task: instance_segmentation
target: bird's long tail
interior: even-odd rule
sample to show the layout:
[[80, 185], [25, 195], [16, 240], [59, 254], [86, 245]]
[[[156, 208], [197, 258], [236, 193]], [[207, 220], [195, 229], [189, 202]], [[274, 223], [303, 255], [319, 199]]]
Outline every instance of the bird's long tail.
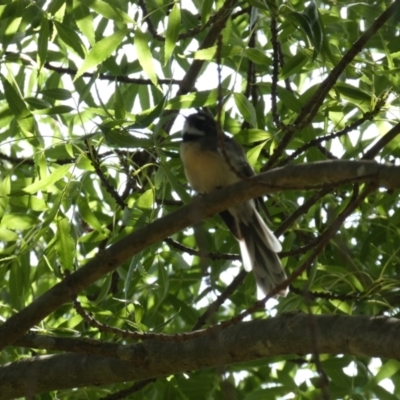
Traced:
[[[280, 260], [276, 253], [281, 251], [281, 245], [271, 230], [266, 225], [257, 211], [254, 209], [253, 217], [250, 223], [239, 222], [240, 237], [239, 241], [244, 267], [247, 271], [253, 270], [256, 282], [266, 295], [279, 284], [285, 280], [287, 276], [284, 271]], [[286, 296], [288, 289], [283, 289], [277, 295]]]

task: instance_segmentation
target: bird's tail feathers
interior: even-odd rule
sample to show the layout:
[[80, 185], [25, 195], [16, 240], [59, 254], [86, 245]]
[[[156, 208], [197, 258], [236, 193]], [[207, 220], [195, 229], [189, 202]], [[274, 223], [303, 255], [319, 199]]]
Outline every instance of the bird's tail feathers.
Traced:
[[[240, 223], [241, 238], [239, 241], [244, 268], [249, 272], [252, 268], [257, 285], [261, 288], [266, 295], [279, 284], [285, 280], [287, 276], [284, 271], [280, 260], [276, 253], [281, 251], [281, 245], [270, 229], [266, 225], [255, 209], [253, 220], [251, 224]], [[277, 294], [286, 297], [287, 288]]]

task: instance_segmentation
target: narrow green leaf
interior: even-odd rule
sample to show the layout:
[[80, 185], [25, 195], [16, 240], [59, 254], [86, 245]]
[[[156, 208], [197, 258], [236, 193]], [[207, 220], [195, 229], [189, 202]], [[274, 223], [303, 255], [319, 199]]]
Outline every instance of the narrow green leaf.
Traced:
[[141, 113], [136, 115], [135, 118], [135, 122], [127, 127], [127, 129], [142, 128], [144, 128], [148, 126], [156, 120], [161, 114], [164, 108], [165, 104], [166, 97], [162, 97], [164, 98], [157, 104], [157, 106], [146, 110]]
[[10, 230], [4, 228], [0, 228], [0, 240], [3, 241], [9, 242], [18, 240], [18, 234]]
[[75, 31], [64, 24], [54, 20], [54, 24], [56, 28], [58, 34], [61, 40], [71, 49], [78, 55], [82, 58], [84, 58], [86, 53], [86, 49], [82, 42], [81, 38], [79, 36]]
[[93, 18], [88, 7], [83, 4], [76, 4], [73, 11], [75, 17], [75, 21], [79, 29], [82, 33], [88, 40], [92, 47], [95, 43], [95, 33], [93, 23]]
[[2, 77], [2, 81], [4, 89], [4, 93], [9, 106], [11, 111], [17, 119], [22, 119], [27, 118], [31, 116], [31, 114], [26, 105], [19, 91], [14, 88], [8, 80]]
[[177, 3], [175, 3], [169, 15], [165, 41], [165, 46], [164, 65], [166, 65], [169, 60], [172, 53], [176, 45], [179, 35], [181, 20], [181, 16], [180, 9]]
[[69, 170], [74, 164], [67, 164], [58, 168], [53, 172], [49, 175], [44, 178], [37, 181], [29, 185], [23, 189], [24, 192], [32, 194], [45, 189], [58, 181], [66, 175]]
[[139, 303], [136, 300], [134, 303], [134, 313], [135, 321], [138, 325], [142, 320], [142, 319], [145, 314], [145, 310], [143, 306]]
[[235, 135], [235, 138], [239, 143], [243, 144], [247, 144], [267, 140], [271, 138], [271, 134], [263, 130], [258, 129], [254, 128], [250, 128], [250, 129], [241, 130], [239, 134]]
[[54, 0], [50, 2], [47, 12], [53, 15], [55, 15], [61, 8], [66, 2], [66, 0]]
[[[19, 31], [22, 20], [22, 16], [25, 8], [25, 5], [23, 1], [13, 1], [5, 7], [5, 13], [9, 18], [2, 21], [1, 28], [1, 36], [2, 52], [6, 51], [7, 47], [12, 41], [17, 39], [19, 35], [21, 40], [23, 36], [19, 34]], [[4, 4], [5, 2], [1, 2]]]
[[130, 291], [130, 286], [132, 282], [132, 278], [134, 274], [134, 273], [138, 273], [136, 272], [141, 269], [141, 264], [142, 252], [138, 252], [140, 253], [134, 255], [131, 260], [127, 274], [125, 279], [124, 288], [125, 299], [127, 299], [127, 295]]
[[311, 41], [312, 41], [313, 35], [312, 27], [309, 19], [308, 16], [303, 13], [296, 12], [292, 12], [285, 16], [298, 30], [299, 26], [304, 32], [309, 39]]
[[36, 97], [28, 97], [24, 99], [24, 100], [29, 107], [34, 109], [35, 110], [41, 110], [47, 108], [48, 108], [52, 105], [47, 101]]
[[371, 103], [371, 95], [357, 87], [351, 85], [344, 82], [337, 82], [335, 86], [334, 85], [334, 90], [338, 91], [341, 99], [344, 99], [360, 107], [363, 112], [369, 111]]
[[114, 1], [112, 5], [107, 3], [100, 0], [92, 0], [89, 2], [86, 0], [79, 0], [83, 5], [87, 6], [93, 10], [97, 13], [109, 19], [121, 22], [128, 23], [134, 23], [135, 21], [129, 17], [130, 16], [120, 9], [116, 7], [116, 3]]
[[57, 227], [55, 247], [58, 254], [60, 263], [64, 270], [67, 269], [72, 270], [75, 250], [75, 244], [73, 238], [71, 237], [70, 226], [69, 220], [65, 217], [58, 219], [57, 223]]
[[277, 90], [278, 96], [285, 106], [289, 108], [291, 110], [296, 112], [300, 112], [302, 107], [302, 105], [300, 101], [296, 98], [294, 94], [290, 92], [285, 88], [278, 85]]
[[115, 147], [135, 148], [142, 147], [146, 148], [153, 145], [152, 139], [138, 138], [124, 131], [117, 130], [115, 129], [111, 129], [104, 132], [104, 137], [109, 145]]
[[3, 174], [5, 175], [0, 182], [0, 220], [4, 214], [9, 201], [9, 199], [8, 195], [10, 194], [11, 188], [11, 179], [9, 174]]
[[49, 28], [50, 23], [46, 17], [44, 16], [42, 19], [39, 33], [38, 42], [38, 48], [37, 61], [39, 68], [40, 70], [44, 64], [46, 60], [48, 46], [49, 40], [50, 29]]
[[170, 100], [167, 105], [166, 109], [178, 110], [188, 108], [195, 108], [212, 105], [217, 103], [218, 98], [218, 94], [217, 90], [213, 90], [209, 91], [205, 91], [192, 93], [185, 95], [175, 97]]
[[112, 280], [112, 274], [107, 274], [106, 276], [101, 283], [101, 289], [95, 301], [95, 304], [99, 304], [103, 301], [108, 297], [110, 293], [110, 289]]
[[115, 118], [119, 120], [124, 120], [126, 115], [125, 108], [124, 100], [121, 92], [118, 83], [115, 83], [114, 104], [114, 108]]
[[400, 362], [396, 360], [387, 360], [389, 361], [385, 362], [379, 370], [377, 374], [370, 382], [368, 386], [370, 387], [373, 386], [377, 384], [384, 379], [386, 379], [391, 377], [400, 370]]
[[283, 80], [291, 76], [300, 72], [304, 65], [308, 62], [309, 58], [308, 56], [307, 56], [303, 53], [299, 52], [299, 53], [294, 56], [294, 57], [287, 59], [287, 60], [284, 66], [281, 71], [280, 75], [280, 79]]
[[308, 18], [310, 22], [312, 30], [312, 37], [310, 37], [311, 42], [313, 45], [314, 49], [313, 60], [318, 55], [322, 47], [323, 43], [323, 31], [321, 25], [321, 19], [319, 14], [318, 9], [314, 1], [311, 1], [304, 11], [304, 13]]
[[91, 227], [96, 230], [100, 232], [103, 231], [102, 225], [101, 224], [91, 209], [87, 200], [86, 197], [79, 197], [78, 202], [77, 201], [79, 212], [83, 220]]
[[158, 87], [158, 79], [154, 68], [152, 55], [148, 43], [148, 39], [145, 34], [141, 31], [138, 26], [135, 31], [135, 35], [134, 42], [137, 52], [139, 62], [144, 71], [155, 86]]
[[71, 96], [71, 92], [68, 90], [60, 88], [53, 88], [49, 89], [45, 89], [40, 91], [39, 93], [40, 93], [44, 96], [46, 96], [56, 100], [67, 100], [72, 97]]
[[241, 93], [234, 93], [234, 97], [235, 103], [239, 111], [243, 117], [250, 125], [255, 126], [256, 126], [257, 122], [256, 113], [254, 107], [248, 99]]
[[13, 230], [24, 230], [29, 229], [38, 224], [38, 218], [32, 214], [20, 213], [11, 213], [4, 215], [1, 221], [1, 228], [7, 228]]
[[171, 172], [170, 168], [165, 162], [161, 161], [160, 164], [166, 176], [174, 191], [179, 195], [180, 199], [186, 203], [190, 203], [190, 197], [182, 185], [177, 179], [175, 175]]
[[249, 3], [252, 6], [261, 10], [263, 10], [269, 12], [270, 12], [270, 10], [267, 5], [267, 4], [272, 3], [273, 5], [273, 2], [271, 2], [260, 0], [250, 0]]
[[253, 62], [260, 65], [267, 66], [271, 64], [271, 59], [263, 52], [257, 49], [253, 48], [250, 48], [245, 50], [245, 56], [246, 56]]
[[18, 310], [23, 308], [23, 299], [24, 295], [23, 290], [23, 278], [21, 272], [22, 269], [19, 264], [19, 260], [15, 259], [12, 263], [10, 270], [8, 287], [8, 291], [12, 306]]
[[203, 25], [208, 21], [211, 15], [213, 6], [214, 0], [205, 0], [201, 2], [201, 21]]
[[85, 72], [91, 68], [96, 66], [108, 58], [121, 43], [124, 38], [126, 37], [129, 32], [129, 28], [125, 28], [120, 30], [96, 43], [87, 55], [82, 65], [77, 72], [74, 81], [75, 81]]
[[256, 164], [259, 157], [261, 151], [267, 142], [268, 141], [265, 141], [260, 144], [254, 147], [247, 152], [247, 157], [250, 164], [250, 165], [254, 167]]
[[[218, 50], [217, 46], [213, 46], [203, 49], [199, 50], [194, 53], [194, 59], [201, 60], [211, 60], [216, 59]], [[243, 49], [241, 47], [237, 46], [227, 45], [223, 45], [221, 51], [221, 57], [224, 58], [228, 57], [232, 57], [236, 55], [240, 55], [243, 53]]]
[[153, 207], [154, 201], [154, 192], [152, 189], [148, 189], [141, 195], [135, 203], [135, 206], [142, 209], [150, 209]]
[[61, 106], [57, 106], [33, 111], [34, 116], [35, 115], [59, 115], [69, 113], [74, 110], [72, 107], [64, 105], [59, 105]]

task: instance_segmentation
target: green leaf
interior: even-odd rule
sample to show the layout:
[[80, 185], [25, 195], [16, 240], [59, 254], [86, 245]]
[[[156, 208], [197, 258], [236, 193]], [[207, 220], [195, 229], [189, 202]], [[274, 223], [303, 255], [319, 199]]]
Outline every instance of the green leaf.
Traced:
[[106, 140], [109, 145], [115, 147], [136, 148], [141, 147], [145, 148], [149, 147], [153, 145], [152, 139], [143, 138], [139, 138], [124, 131], [119, 130], [115, 129], [111, 129], [104, 132], [104, 136]]
[[50, 28], [49, 30], [50, 23], [46, 17], [43, 17], [41, 23], [38, 39], [38, 47], [37, 60], [39, 68], [40, 70], [44, 64], [46, 60], [47, 53], [49, 40]]
[[6, 210], [9, 200], [8, 195], [10, 194], [11, 188], [11, 179], [9, 174], [5, 174], [0, 182], [0, 219], [4, 214]]
[[181, 20], [181, 16], [180, 9], [177, 3], [175, 3], [169, 15], [168, 19], [168, 23], [166, 33], [165, 42], [165, 46], [164, 65], [167, 64], [174, 49], [178, 40], [180, 28]]
[[369, 111], [371, 103], [371, 95], [360, 89], [352, 85], [342, 82], [337, 82], [333, 89], [338, 91], [340, 95], [340, 98], [343, 98], [359, 106], [364, 112]]
[[[194, 53], [194, 59], [199, 60], [212, 60], [216, 59], [217, 55], [218, 48], [217, 46], [214, 46], [199, 50]], [[241, 47], [237, 46], [227, 45], [223, 45], [221, 51], [221, 57], [223, 58], [232, 57], [236, 55], [240, 55], [243, 53], [243, 49]]]
[[304, 11], [304, 13], [308, 18], [310, 22], [312, 30], [312, 35], [310, 38], [312, 44], [314, 48], [313, 61], [320, 52], [323, 45], [323, 31], [321, 25], [318, 9], [314, 1], [311, 1]]
[[31, 116], [31, 114], [26, 105], [19, 91], [13, 87], [9, 81], [2, 76], [2, 81], [4, 89], [4, 93], [9, 106], [11, 111], [15, 116], [18, 120], [27, 118]]
[[167, 178], [173, 189], [178, 195], [185, 203], [189, 203], [190, 201], [190, 197], [182, 185], [178, 180], [176, 176], [172, 173], [168, 164], [162, 161], [161, 160], [160, 165]]
[[78, 34], [74, 30], [63, 24], [55, 20], [54, 19], [54, 23], [58, 34], [61, 40], [71, 49], [78, 55], [82, 58], [84, 58], [86, 53], [86, 49], [82, 42], [82, 41]]
[[126, 115], [125, 108], [124, 100], [122, 94], [120, 90], [120, 86], [116, 83], [115, 85], [114, 102], [114, 108], [115, 118], [119, 120], [124, 120]]
[[92, 0], [89, 2], [86, 0], [79, 0], [82, 4], [90, 8], [99, 14], [109, 19], [114, 20], [119, 22], [130, 23], [134, 23], [135, 21], [129, 17], [130, 16], [117, 7], [114, 1], [112, 5], [102, 1], [98, 0]]
[[247, 158], [250, 164], [250, 165], [254, 167], [256, 164], [260, 155], [261, 151], [264, 147], [267, 142], [268, 141], [265, 141], [260, 144], [250, 149], [247, 153]]
[[127, 129], [142, 128], [144, 128], [148, 126], [156, 120], [161, 114], [164, 108], [165, 104], [166, 97], [163, 97], [161, 101], [157, 104], [157, 106], [146, 110], [141, 113], [136, 115], [135, 118], [135, 122], [127, 127]]
[[148, 39], [146, 35], [141, 31], [139, 27], [136, 27], [135, 34], [134, 42], [137, 52], [139, 62], [144, 71], [147, 75], [153, 84], [157, 87], [159, 87], [158, 83], [158, 79], [154, 69], [152, 53], [151, 52], [148, 43]]
[[101, 285], [101, 289], [95, 301], [95, 304], [99, 304], [107, 298], [110, 293], [110, 289], [112, 280], [112, 274], [107, 274], [107, 276], [102, 280]]
[[96, 66], [108, 58], [121, 43], [124, 38], [126, 37], [129, 32], [129, 28], [125, 28], [120, 30], [96, 43], [87, 55], [82, 65], [78, 70], [75, 76], [74, 81], [76, 81], [83, 73], [92, 68]]
[[188, 108], [195, 108], [213, 105], [217, 103], [218, 98], [218, 94], [217, 90], [210, 90], [212, 91], [207, 91], [191, 93], [186, 95], [178, 96], [171, 99], [167, 104], [166, 109], [173, 110], [178, 110]]
[[8, 290], [10, 298], [10, 302], [13, 307], [17, 309], [20, 309], [24, 307], [23, 300], [25, 294], [23, 290], [23, 282], [22, 269], [17, 258], [12, 263], [10, 270], [8, 286]]
[[148, 189], [141, 195], [135, 203], [135, 206], [142, 209], [150, 209], [153, 207], [154, 201], [154, 193], [153, 189]]
[[1, 228], [7, 228], [13, 230], [24, 230], [29, 229], [37, 225], [39, 221], [37, 217], [31, 214], [21, 213], [12, 213], [4, 215], [1, 221]]
[[55, 0], [51, 1], [47, 10], [48, 13], [54, 15], [57, 13], [66, 2], [66, 0]]
[[10, 230], [2, 228], [0, 228], [0, 240], [3, 241], [9, 242], [18, 240], [18, 234]]
[[373, 386], [385, 379], [390, 378], [399, 371], [400, 367], [400, 362], [396, 360], [389, 360], [383, 364], [379, 370], [377, 374], [370, 382], [368, 386]]
[[89, 226], [98, 231], [100, 232], [104, 231], [101, 224], [94, 213], [93, 212], [89, 205], [88, 201], [86, 197], [80, 196], [77, 203], [79, 211], [79, 212], [82, 218]]
[[234, 97], [235, 103], [239, 111], [243, 117], [250, 125], [255, 126], [257, 125], [257, 120], [256, 113], [254, 107], [250, 101], [241, 93], [234, 93]]
[[257, 49], [253, 48], [249, 48], [245, 50], [245, 56], [246, 56], [253, 62], [257, 64], [265, 66], [269, 66], [271, 63], [271, 59], [263, 52]]
[[294, 57], [287, 59], [285, 64], [281, 71], [280, 75], [280, 79], [283, 80], [291, 76], [299, 73], [305, 64], [309, 61], [309, 57], [307, 56], [303, 53], [299, 52], [299, 53], [294, 56]]
[[235, 135], [235, 139], [240, 143], [243, 144], [247, 144], [256, 142], [261, 141], [265, 141], [270, 139], [272, 135], [266, 131], [254, 128], [250, 128], [250, 129], [241, 130], [239, 134]]
[[68, 90], [60, 88], [52, 88], [48, 89], [44, 89], [39, 92], [40, 93], [44, 96], [49, 97], [56, 100], [67, 100], [72, 97], [71, 96], [71, 92]]
[[293, 25], [297, 28], [299, 27], [302, 28], [308, 38], [310, 39], [313, 35], [311, 24], [309, 19], [308, 16], [302, 13], [296, 12], [292, 12], [288, 14], [287, 13], [286, 18], [290, 21], [291, 21]]
[[93, 24], [93, 18], [87, 6], [82, 4], [75, 4], [74, 11], [75, 21], [79, 29], [82, 33], [88, 40], [92, 47], [95, 43], [95, 34]]
[[284, 105], [290, 109], [291, 110], [297, 112], [297, 113], [301, 111], [302, 107], [302, 103], [296, 98], [294, 94], [290, 92], [285, 88], [278, 85], [277, 88], [277, 92], [278, 96]]
[[72, 270], [73, 266], [73, 262], [75, 250], [75, 243], [71, 236], [71, 230], [69, 221], [66, 217], [62, 217], [57, 220], [57, 224], [56, 241], [55, 246], [59, 259], [61, 265], [65, 271], [65, 269]]
[[33, 113], [35, 115], [53, 115], [70, 114], [74, 109], [74, 108], [64, 105], [59, 105], [61, 106], [56, 106], [39, 110], [34, 110]]
[[313, 61], [320, 52], [323, 45], [323, 39], [324, 35], [317, 6], [316, 6], [315, 2], [311, 1], [306, 8], [303, 13], [295, 12], [291, 12], [285, 15], [288, 20], [298, 29], [299, 26], [303, 30], [307, 37], [309, 42], [314, 48], [313, 57]]
[[45, 189], [52, 185], [58, 181], [66, 175], [69, 170], [74, 164], [68, 164], [61, 166], [54, 171], [49, 175], [44, 178], [37, 181], [29, 185], [23, 189], [24, 192], [32, 194]]
[[201, 21], [203, 25], [208, 21], [211, 15], [214, 1], [212, 0], [204, 0], [200, 3], [202, 3], [201, 10]]

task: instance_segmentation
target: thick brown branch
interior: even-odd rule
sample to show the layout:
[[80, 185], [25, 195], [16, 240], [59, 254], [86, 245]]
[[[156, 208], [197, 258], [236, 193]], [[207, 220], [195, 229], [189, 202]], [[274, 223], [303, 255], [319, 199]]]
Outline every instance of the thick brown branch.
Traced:
[[[362, 316], [314, 316], [315, 324], [311, 329], [307, 314], [291, 314], [268, 319], [245, 322], [232, 326], [225, 330], [208, 330], [206, 334], [184, 343], [172, 342], [167, 344], [156, 341], [149, 341], [132, 345], [124, 345], [90, 340], [90, 355], [74, 354], [67, 354], [33, 357], [0, 367], [0, 399], [3, 400], [46, 392], [58, 389], [108, 384], [126, 381], [141, 380], [178, 373], [272, 357], [293, 354], [305, 355], [312, 353], [314, 346], [310, 330], [314, 329], [318, 337], [320, 354], [345, 354], [349, 355], [400, 359], [400, 321], [393, 318], [373, 318]], [[88, 340], [63, 338], [64, 346], [79, 351], [80, 342], [86, 342], [82, 352], [87, 353]], [[57, 340], [46, 338], [44, 342], [57, 344]], [[31, 343], [32, 347], [39, 347], [40, 340], [35, 343]], [[25, 346], [29, 337], [24, 338]]]
[[0, 326], [0, 348], [12, 343], [22, 337], [29, 329], [63, 304], [71, 300], [71, 286], [74, 293], [78, 293], [108, 273], [114, 270], [120, 265], [131, 257], [152, 244], [156, 243], [181, 230], [232, 206], [268, 193], [291, 189], [301, 190], [319, 187], [333, 187], [342, 183], [357, 182], [369, 182], [392, 189], [400, 189], [400, 166], [382, 165], [369, 161], [354, 162], [350, 161], [330, 161], [283, 167], [262, 174], [194, 200], [190, 205], [183, 207], [168, 215], [142, 228], [135, 231], [100, 253], [68, 278], [68, 282], [64, 280], [35, 300], [31, 304], [8, 320]]

